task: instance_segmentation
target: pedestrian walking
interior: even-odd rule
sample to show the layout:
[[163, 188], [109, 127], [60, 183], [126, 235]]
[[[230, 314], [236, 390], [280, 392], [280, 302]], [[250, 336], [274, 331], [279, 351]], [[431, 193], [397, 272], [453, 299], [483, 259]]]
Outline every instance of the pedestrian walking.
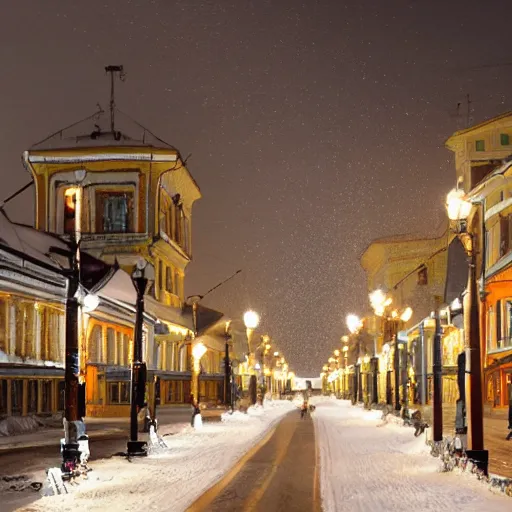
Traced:
[[301, 419], [304, 419], [308, 412], [308, 402], [305, 400], [302, 405], [301, 410]]

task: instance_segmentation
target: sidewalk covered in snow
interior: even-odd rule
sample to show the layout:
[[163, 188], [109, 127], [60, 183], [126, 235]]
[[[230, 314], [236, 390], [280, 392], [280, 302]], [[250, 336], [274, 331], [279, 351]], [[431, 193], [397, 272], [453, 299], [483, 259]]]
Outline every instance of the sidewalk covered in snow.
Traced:
[[472, 475], [440, 472], [440, 460], [430, 456], [424, 436], [414, 438], [412, 429], [392, 423], [383, 424], [381, 411], [366, 411], [345, 401], [323, 399], [317, 406], [315, 416], [316, 438], [320, 456], [320, 466], [323, 509], [327, 512], [346, 512], [399, 511], [410, 512], [433, 511], [437, 512], [458, 510], [469, 511], [504, 512], [512, 509], [512, 499], [501, 495], [495, 495]]
[[236, 411], [233, 415], [226, 412], [221, 423], [205, 423], [201, 429], [195, 430], [191, 427], [184, 428], [181, 432], [163, 437], [169, 449], [157, 451], [146, 458], [134, 459], [130, 462], [123, 458], [112, 458], [95, 463], [88, 479], [69, 489], [69, 494], [42, 498], [24, 510], [62, 512], [80, 509], [91, 511], [171, 510], [175, 512], [184, 511], [200, 495], [219, 480], [255, 444], [287, 413], [297, 409], [297, 405], [288, 401], [265, 402], [265, 408], [257, 407], [250, 408], [247, 415]]

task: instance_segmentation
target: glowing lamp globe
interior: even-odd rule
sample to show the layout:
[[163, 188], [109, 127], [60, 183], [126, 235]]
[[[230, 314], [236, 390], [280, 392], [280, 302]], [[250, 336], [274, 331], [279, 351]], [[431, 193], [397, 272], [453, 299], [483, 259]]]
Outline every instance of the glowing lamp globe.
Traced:
[[259, 316], [256, 312], [252, 311], [247, 311], [244, 315], [244, 323], [247, 329], [256, 329], [259, 323]]
[[401, 317], [400, 317], [403, 322], [408, 322], [411, 318], [413, 313], [412, 308], [408, 307], [402, 312]]
[[462, 190], [453, 189], [448, 193], [446, 203], [447, 213], [450, 220], [454, 221], [458, 221], [467, 219], [471, 210], [472, 204], [464, 198], [465, 194]]
[[192, 354], [195, 360], [199, 360], [203, 357], [207, 350], [206, 346], [202, 343], [201, 342], [194, 345], [194, 346], [192, 350]]
[[347, 316], [346, 320], [347, 326], [349, 330], [351, 333], [355, 333], [358, 331], [362, 328], [362, 322], [361, 320], [358, 316], [351, 314]]

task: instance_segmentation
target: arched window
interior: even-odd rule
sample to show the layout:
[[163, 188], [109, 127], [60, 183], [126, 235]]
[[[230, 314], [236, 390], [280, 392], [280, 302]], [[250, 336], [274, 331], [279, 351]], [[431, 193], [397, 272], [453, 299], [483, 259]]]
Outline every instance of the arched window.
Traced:
[[87, 355], [87, 361], [93, 363], [99, 363], [103, 362], [102, 331], [102, 326], [98, 325], [94, 325], [89, 335]]

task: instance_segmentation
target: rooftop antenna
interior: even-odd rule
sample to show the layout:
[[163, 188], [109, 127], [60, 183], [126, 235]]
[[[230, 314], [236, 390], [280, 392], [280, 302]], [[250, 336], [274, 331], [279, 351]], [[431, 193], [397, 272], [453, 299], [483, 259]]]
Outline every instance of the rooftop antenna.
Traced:
[[125, 76], [124, 70], [122, 65], [110, 65], [105, 68], [105, 72], [110, 73], [111, 83], [110, 110], [111, 133], [115, 133], [115, 90], [114, 81], [116, 73], [119, 73], [119, 79], [124, 82]]

